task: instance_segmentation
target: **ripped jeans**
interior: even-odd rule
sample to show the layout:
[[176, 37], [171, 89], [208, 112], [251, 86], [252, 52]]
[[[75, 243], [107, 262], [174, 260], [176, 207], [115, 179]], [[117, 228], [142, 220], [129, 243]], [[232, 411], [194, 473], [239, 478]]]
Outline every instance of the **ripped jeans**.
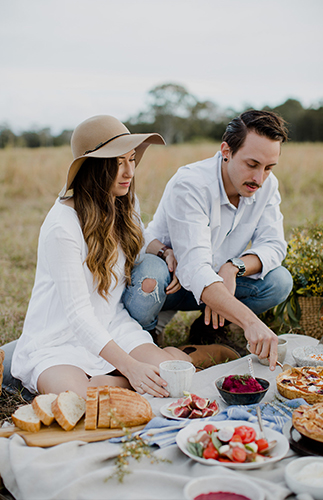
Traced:
[[[145, 254], [141, 260], [135, 266], [132, 272], [132, 282], [125, 290], [122, 297], [123, 302], [130, 315], [140, 323], [143, 328], [149, 331], [153, 330], [157, 324], [159, 312], [167, 310], [180, 311], [204, 310], [205, 304], [198, 305], [192, 293], [182, 288], [174, 294], [166, 295], [166, 288], [172, 279], [165, 262], [157, 256], [150, 254]], [[246, 277], [238, 277], [236, 281], [236, 288], [235, 297], [246, 305], [257, 315], [270, 309], [281, 303], [288, 297], [293, 285], [292, 278], [288, 270], [284, 266], [279, 266], [271, 271], [262, 279], [257, 280]], [[153, 291], [149, 293], [142, 291], [143, 281], [148, 278], [156, 281]]]

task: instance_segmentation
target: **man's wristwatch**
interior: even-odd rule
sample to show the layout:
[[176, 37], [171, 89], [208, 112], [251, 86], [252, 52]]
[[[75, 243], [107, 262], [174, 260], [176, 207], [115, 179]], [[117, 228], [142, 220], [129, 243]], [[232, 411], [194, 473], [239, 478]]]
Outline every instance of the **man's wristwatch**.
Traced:
[[164, 259], [164, 255], [166, 251], [167, 250], [171, 248], [168, 246], [164, 246], [158, 251], [157, 256], [164, 260], [166, 259]]
[[243, 261], [241, 259], [237, 258], [230, 258], [232, 259], [228, 259], [227, 262], [231, 262], [234, 266], [238, 268], [238, 272], [236, 276], [239, 277], [244, 275], [246, 271], [245, 265]]

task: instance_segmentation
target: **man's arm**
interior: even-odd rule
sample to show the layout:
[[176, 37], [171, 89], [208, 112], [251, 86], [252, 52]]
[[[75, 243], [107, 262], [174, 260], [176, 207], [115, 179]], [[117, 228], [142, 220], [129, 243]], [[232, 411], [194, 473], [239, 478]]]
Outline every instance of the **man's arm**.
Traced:
[[219, 315], [240, 326], [244, 330], [244, 334], [249, 343], [251, 352], [263, 358], [270, 357], [270, 369], [274, 370], [276, 366], [278, 338], [250, 309], [237, 299], [233, 295], [227, 288], [224, 283], [216, 282], [204, 288], [201, 297], [202, 301], [213, 311], [217, 311]]

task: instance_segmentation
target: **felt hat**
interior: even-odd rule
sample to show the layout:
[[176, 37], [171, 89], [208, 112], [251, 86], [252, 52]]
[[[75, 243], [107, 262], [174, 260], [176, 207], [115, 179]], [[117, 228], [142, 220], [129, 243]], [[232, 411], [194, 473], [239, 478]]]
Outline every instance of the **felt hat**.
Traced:
[[140, 134], [131, 134], [127, 127], [117, 119], [109, 115], [97, 115], [86, 120], [76, 127], [71, 138], [71, 146], [74, 159], [68, 170], [66, 184], [59, 194], [60, 198], [65, 197], [68, 190], [72, 188], [74, 178], [81, 166], [87, 158], [114, 158], [125, 154], [134, 149], [136, 150], [136, 166], [138, 165], [147, 147], [151, 144], [165, 144], [164, 139], [158, 133]]

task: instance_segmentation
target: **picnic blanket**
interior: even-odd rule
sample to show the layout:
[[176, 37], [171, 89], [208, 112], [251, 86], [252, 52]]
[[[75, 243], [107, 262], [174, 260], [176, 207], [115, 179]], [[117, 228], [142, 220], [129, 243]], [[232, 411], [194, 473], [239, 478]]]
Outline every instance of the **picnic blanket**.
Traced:
[[[304, 399], [299, 398], [290, 401], [282, 402], [268, 402], [249, 405], [230, 406], [213, 417], [206, 419], [209, 423], [210, 421], [235, 420], [245, 420], [248, 422], [257, 423], [256, 409], [259, 405], [264, 425], [275, 430], [281, 432], [285, 423], [291, 419], [293, 410], [303, 404], [307, 404]], [[144, 429], [138, 434], [151, 445], [156, 445], [162, 448], [176, 443], [176, 438], [178, 431], [195, 421], [193, 420], [170, 420], [163, 417], [156, 417], [150, 421]], [[115, 443], [120, 442], [123, 438], [112, 438], [110, 442]]]

